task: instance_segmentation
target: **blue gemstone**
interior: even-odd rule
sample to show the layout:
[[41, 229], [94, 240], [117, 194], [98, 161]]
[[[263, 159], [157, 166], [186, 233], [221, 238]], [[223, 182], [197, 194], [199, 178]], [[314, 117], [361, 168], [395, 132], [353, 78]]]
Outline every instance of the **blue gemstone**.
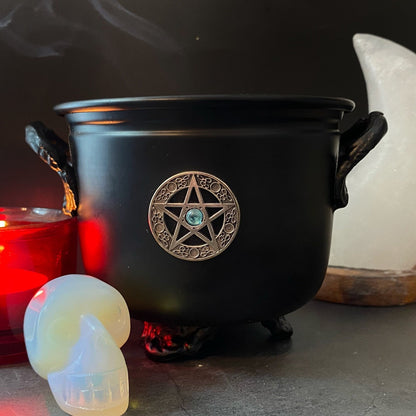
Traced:
[[202, 224], [204, 216], [203, 215], [202, 211], [196, 208], [191, 208], [193, 209], [188, 210], [186, 214], [186, 221], [189, 225], [193, 226], [197, 226]]

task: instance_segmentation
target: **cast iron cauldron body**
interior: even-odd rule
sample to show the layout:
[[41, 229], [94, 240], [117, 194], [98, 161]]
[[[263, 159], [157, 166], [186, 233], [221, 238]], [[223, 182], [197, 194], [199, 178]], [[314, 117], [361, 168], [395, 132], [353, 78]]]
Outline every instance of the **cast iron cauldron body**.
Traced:
[[[386, 130], [384, 118], [378, 112], [359, 122], [340, 142], [339, 124], [344, 112], [353, 110], [355, 104], [349, 100], [314, 97], [238, 96], [193, 96], [97, 100], [61, 104], [54, 109], [65, 117], [70, 127], [70, 149], [76, 179], [71, 186], [76, 203], [79, 191], [78, 210], [82, 253], [87, 273], [101, 278], [118, 289], [125, 298], [133, 316], [147, 321], [186, 325], [210, 325], [271, 319], [299, 308], [316, 294], [324, 278], [328, 258], [334, 209], [346, 205], [345, 174], [374, 146]], [[176, 174], [193, 171], [208, 173], [222, 180], [233, 192], [240, 208], [240, 225], [232, 243], [216, 257], [201, 261], [189, 261], [172, 256], [158, 244], [151, 232], [148, 217], [149, 205], [155, 192], [164, 181]], [[44, 138], [52, 132], [34, 122], [32, 133]], [[70, 177], [71, 165], [61, 169]]]

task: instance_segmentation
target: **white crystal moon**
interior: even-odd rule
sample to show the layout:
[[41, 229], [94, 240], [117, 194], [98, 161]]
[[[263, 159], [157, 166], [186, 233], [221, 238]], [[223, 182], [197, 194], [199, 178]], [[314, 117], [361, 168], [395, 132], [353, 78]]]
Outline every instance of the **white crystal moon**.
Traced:
[[334, 266], [386, 270], [410, 270], [416, 265], [416, 54], [400, 45], [389, 40], [369, 34], [356, 34], [352, 40], [366, 81], [369, 106], [369, 111], [382, 111], [388, 121], [389, 129], [386, 135], [378, 145], [347, 177], [347, 186], [351, 197], [347, 208], [336, 212], [334, 222], [332, 245], [329, 263]]

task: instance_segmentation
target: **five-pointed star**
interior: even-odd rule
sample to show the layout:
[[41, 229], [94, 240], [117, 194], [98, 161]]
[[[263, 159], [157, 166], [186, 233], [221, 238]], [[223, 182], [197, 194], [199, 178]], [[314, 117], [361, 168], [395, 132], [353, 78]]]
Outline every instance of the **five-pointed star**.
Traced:
[[[215, 233], [212, 222], [236, 205], [233, 203], [223, 203], [219, 202], [213, 203], [204, 201], [204, 200], [194, 174], [192, 176], [187, 191], [186, 195], [183, 202], [179, 202], [153, 203], [156, 208], [176, 221], [176, 226], [174, 231], [169, 249], [172, 250], [192, 236], [194, 235], [204, 242], [216, 253], [219, 249]], [[186, 220], [186, 213], [193, 208], [199, 209], [203, 213], [203, 218], [201, 224], [194, 226], [190, 225]], [[198, 202], [189, 202], [193, 190], [195, 190]], [[181, 213], [177, 216], [167, 208], [181, 208]], [[206, 226], [211, 237], [209, 238], [200, 232]], [[179, 238], [180, 227], [184, 227], [188, 232]], [[206, 208], [217, 208], [218, 210], [210, 216]]]

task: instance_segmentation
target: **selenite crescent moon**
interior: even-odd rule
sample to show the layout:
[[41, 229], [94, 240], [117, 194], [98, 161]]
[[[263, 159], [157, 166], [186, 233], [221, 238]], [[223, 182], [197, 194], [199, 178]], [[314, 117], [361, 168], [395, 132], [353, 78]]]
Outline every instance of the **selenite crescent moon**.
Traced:
[[389, 131], [379, 144], [349, 175], [347, 181], [350, 197], [348, 208], [336, 212], [334, 222], [332, 247], [329, 263], [336, 266], [385, 270], [409, 270], [415, 267], [416, 261], [416, 54], [402, 46], [389, 40], [369, 34], [356, 34], [352, 39], [366, 82], [369, 106], [369, 111], [380, 111], [384, 113], [389, 124]]

